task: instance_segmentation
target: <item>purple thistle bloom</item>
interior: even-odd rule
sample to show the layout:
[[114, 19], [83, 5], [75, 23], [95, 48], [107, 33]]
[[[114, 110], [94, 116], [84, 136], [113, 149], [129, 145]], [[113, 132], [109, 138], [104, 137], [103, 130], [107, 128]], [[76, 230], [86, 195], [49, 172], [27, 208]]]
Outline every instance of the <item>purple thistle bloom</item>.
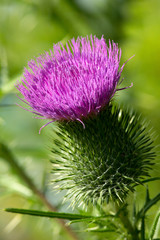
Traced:
[[77, 120], [83, 123], [83, 118], [93, 113], [95, 114], [99, 112], [110, 100], [118, 89], [117, 88], [124, 65], [120, 69], [119, 65], [121, 56], [121, 51], [116, 43], [110, 42], [108, 47], [103, 37], [99, 39], [95, 36], [91, 37], [73, 39], [66, 43], [66, 48], [60, 43], [55, 44], [53, 47], [53, 51], [47, 52], [43, 55], [39, 56], [36, 60], [31, 60], [28, 64], [30, 70], [24, 69], [24, 78], [22, 79], [22, 83], [18, 83], [17, 88], [22, 94], [25, 97], [20, 99], [30, 106], [29, 111], [34, 113], [45, 119], [51, 119], [52, 121], [59, 120]]

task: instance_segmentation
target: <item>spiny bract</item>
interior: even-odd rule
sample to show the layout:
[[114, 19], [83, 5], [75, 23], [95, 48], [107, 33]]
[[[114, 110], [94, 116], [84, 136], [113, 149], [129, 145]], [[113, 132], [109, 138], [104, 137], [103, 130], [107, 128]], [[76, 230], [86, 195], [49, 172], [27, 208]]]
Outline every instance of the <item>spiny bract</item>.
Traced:
[[57, 133], [57, 137], [54, 141], [54, 146], [53, 150], [54, 156], [52, 162], [53, 164], [54, 182], [56, 182], [56, 187], [60, 189], [68, 189], [68, 193], [67, 196], [71, 198], [73, 205], [84, 202], [87, 204], [92, 203], [97, 203], [98, 201], [105, 202], [111, 199], [115, 201], [119, 200], [123, 201], [129, 190], [133, 191], [135, 185], [139, 184], [142, 178], [148, 175], [148, 171], [153, 163], [151, 160], [154, 158], [154, 153], [151, 139], [145, 131], [145, 127], [141, 123], [140, 118], [136, 115], [109, 105], [95, 116], [95, 115], [85, 119], [84, 118], [85, 130], [79, 122], [67, 122], [59, 123]]

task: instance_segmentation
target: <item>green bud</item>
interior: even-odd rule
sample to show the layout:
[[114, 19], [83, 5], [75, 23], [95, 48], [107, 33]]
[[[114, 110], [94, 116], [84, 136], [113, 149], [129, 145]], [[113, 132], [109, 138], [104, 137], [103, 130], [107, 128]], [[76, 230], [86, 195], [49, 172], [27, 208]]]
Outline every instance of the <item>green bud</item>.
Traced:
[[79, 121], [60, 122], [57, 129], [57, 136], [54, 140], [54, 147], [52, 151], [54, 153], [54, 157], [52, 161], [53, 165], [54, 181], [59, 189], [67, 189], [67, 198], [71, 198], [73, 205], [83, 203], [88, 204], [92, 203], [92, 204], [108, 202], [109, 200], [118, 201], [123, 201], [127, 195], [129, 191], [134, 191], [134, 187], [139, 184], [144, 177], [149, 176], [149, 170], [153, 164], [153, 160], [155, 156], [153, 143], [146, 129], [139, 116], [134, 113], [130, 113], [112, 105], [109, 105], [96, 115], [89, 116], [88, 118], [83, 119], [85, 129]]

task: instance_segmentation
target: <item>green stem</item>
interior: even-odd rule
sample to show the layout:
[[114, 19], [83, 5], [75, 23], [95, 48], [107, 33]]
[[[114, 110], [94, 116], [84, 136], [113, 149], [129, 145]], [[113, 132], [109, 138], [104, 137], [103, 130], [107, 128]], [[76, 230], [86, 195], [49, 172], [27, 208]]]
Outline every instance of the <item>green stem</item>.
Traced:
[[128, 211], [126, 206], [124, 205], [116, 205], [116, 208], [117, 214], [126, 230], [129, 236], [128, 240], [140, 240], [139, 235], [138, 237], [138, 232], [136, 228], [134, 228], [128, 216]]
[[[33, 192], [36, 196], [37, 195], [44, 205], [46, 205], [48, 209], [54, 212], [56, 212], [58, 211], [48, 200], [45, 196], [36, 186], [31, 179], [26, 173], [23, 169], [17, 162], [11, 152], [7, 147], [7, 146], [2, 143], [0, 143], [0, 157], [1, 157], [7, 161], [10, 165], [23, 180]], [[78, 240], [78, 238], [75, 234], [68, 225], [67, 227], [65, 223], [62, 219], [57, 219], [57, 220], [63, 228], [73, 240]]]
[[146, 216], [142, 217], [141, 224], [141, 240], [145, 240], [145, 217]]

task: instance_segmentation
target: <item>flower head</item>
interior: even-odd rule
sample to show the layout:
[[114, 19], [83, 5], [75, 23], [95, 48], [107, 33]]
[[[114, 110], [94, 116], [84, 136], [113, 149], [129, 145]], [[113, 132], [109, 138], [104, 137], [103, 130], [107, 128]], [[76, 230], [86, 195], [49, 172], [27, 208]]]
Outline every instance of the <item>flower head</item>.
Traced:
[[99, 39], [95, 36], [91, 37], [73, 39], [68, 42], [65, 47], [60, 43], [53, 45], [53, 51], [47, 52], [34, 60], [31, 60], [28, 64], [30, 70], [24, 69], [24, 77], [17, 87], [24, 97], [22, 100], [30, 106], [29, 111], [46, 119], [51, 119], [52, 121], [59, 120], [77, 120], [81, 121], [82, 118], [87, 116], [92, 113], [98, 113], [110, 100], [116, 91], [124, 64], [120, 69], [119, 65], [121, 56], [121, 51], [114, 42], [110, 42], [108, 47], [103, 37]]
[[[90, 36], [91, 37], [73, 39], [67, 43], [65, 47], [60, 43], [54, 45], [53, 50], [28, 63], [29, 69], [24, 71], [24, 77], [17, 87], [24, 97], [22, 101], [29, 105], [29, 110], [41, 118], [52, 120], [48, 123], [58, 120], [59, 122], [54, 139], [55, 145], [51, 152], [57, 156], [53, 158], [53, 171], [55, 174], [55, 182], [59, 184], [59, 189], [68, 189], [68, 196], [73, 197], [75, 204], [82, 201], [86, 203], [93, 203], [109, 201], [110, 199], [123, 201], [127, 195], [129, 191], [133, 191], [135, 186], [145, 177], [149, 175], [148, 171], [153, 163], [152, 161], [155, 156], [152, 140], [145, 131], [146, 129], [136, 115], [120, 109], [109, 103], [111, 99], [117, 90], [122, 90], [117, 88], [124, 65], [120, 66], [121, 51], [114, 42], [110, 42], [108, 47], [103, 37], [100, 39]], [[83, 129], [79, 121], [87, 128]]]

